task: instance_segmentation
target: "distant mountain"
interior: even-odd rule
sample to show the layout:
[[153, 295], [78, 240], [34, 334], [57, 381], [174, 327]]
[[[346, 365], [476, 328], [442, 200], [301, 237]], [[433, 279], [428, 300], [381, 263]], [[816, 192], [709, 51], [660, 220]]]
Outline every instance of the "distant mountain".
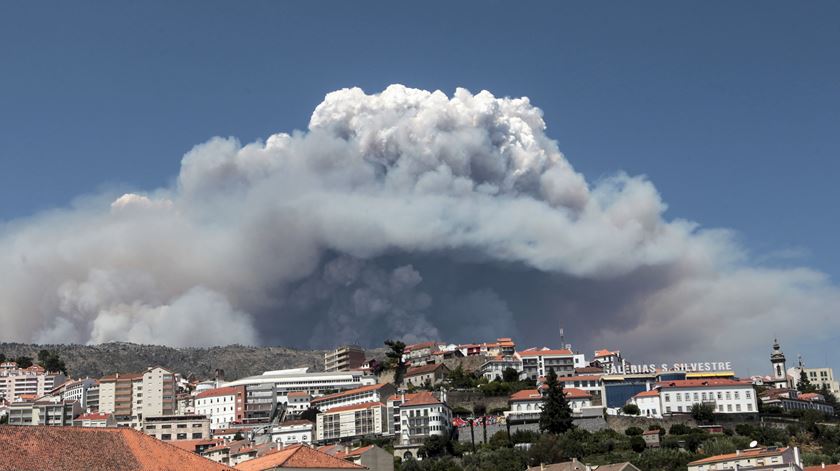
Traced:
[[[35, 358], [41, 349], [56, 351], [65, 362], [69, 373], [72, 377], [99, 377], [116, 372], [141, 372], [148, 366], [160, 366], [188, 377], [192, 375], [200, 379], [212, 378], [217, 368], [224, 370], [226, 380], [231, 380], [272, 370], [301, 367], [309, 367], [311, 371], [322, 371], [325, 350], [301, 350], [283, 347], [262, 347], [235, 345], [201, 348], [177, 348], [153, 345], [141, 345], [130, 343], [119, 342], [94, 345], [46, 345], [11, 343], [0, 343], [0, 352], [10, 359], [23, 355]], [[384, 358], [384, 349], [376, 349], [366, 352], [369, 357]]]

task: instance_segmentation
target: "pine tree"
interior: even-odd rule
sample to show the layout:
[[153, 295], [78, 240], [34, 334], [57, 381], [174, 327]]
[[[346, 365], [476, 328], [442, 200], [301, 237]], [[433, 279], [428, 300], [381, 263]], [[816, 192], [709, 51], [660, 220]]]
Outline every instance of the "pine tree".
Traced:
[[553, 368], [551, 368], [547, 376], [545, 385], [546, 389], [543, 401], [543, 408], [540, 417], [539, 426], [541, 431], [553, 434], [562, 434], [574, 427], [571, 408], [565, 396], [562, 383], [558, 381], [558, 377]]
[[816, 387], [810, 382], [804, 368], [800, 370], [800, 376], [799, 381], [797, 385], [797, 390], [801, 393], [812, 393], [817, 391]]
[[400, 385], [407, 368], [403, 360], [403, 356], [405, 352], [406, 345], [402, 341], [387, 340], [383, 343], [390, 349], [386, 353], [387, 362], [389, 367], [395, 370], [394, 382], [396, 385]]

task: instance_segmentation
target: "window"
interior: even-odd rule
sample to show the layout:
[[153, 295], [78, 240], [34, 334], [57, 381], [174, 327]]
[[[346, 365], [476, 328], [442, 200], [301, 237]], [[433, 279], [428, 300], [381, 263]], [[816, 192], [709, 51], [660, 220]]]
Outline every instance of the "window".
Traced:
[[752, 409], [752, 404], [747, 404], [747, 411], [750, 411], [751, 413]]
[[698, 395], [697, 391], [696, 393], [695, 391], [693, 394], [693, 399], [696, 403], [699, 400]]
[[727, 406], [727, 412], [732, 412], [732, 406], [733, 405], [729, 404]]
[[751, 399], [751, 392], [752, 391], [748, 390], [746, 391], [745, 392], [745, 396], [747, 399]]
[[740, 397], [739, 391], [735, 391], [734, 394], [734, 399], [739, 401]]
[[676, 401], [681, 401], [681, 393], [676, 393]]
[[192, 439], [201, 439], [203, 438], [202, 433], [192, 433]]
[[720, 400], [722, 399], [722, 394], [721, 392], [717, 392], [717, 399]]
[[726, 399], [729, 400], [731, 399], [731, 393], [732, 392], [728, 391], [724, 394], [726, 395]]
[[736, 404], [736, 411], [739, 412], [741, 411], [741, 404]]
[[671, 406], [666, 406], [666, 411], [667, 413], [671, 413]]
[[665, 402], [670, 402], [670, 394], [666, 393], [664, 396], [665, 398]]
[[161, 436], [161, 440], [171, 440], [171, 434], [162, 434]]
[[177, 439], [179, 440], [183, 440], [187, 439], [187, 434], [185, 433], [178, 433], [177, 435]]

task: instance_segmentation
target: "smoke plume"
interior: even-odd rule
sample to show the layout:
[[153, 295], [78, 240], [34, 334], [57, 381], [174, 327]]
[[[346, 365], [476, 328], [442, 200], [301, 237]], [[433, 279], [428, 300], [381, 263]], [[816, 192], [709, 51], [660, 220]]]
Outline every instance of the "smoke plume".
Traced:
[[558, 345], [557, 326], [562, 322], [580, 349], [612, 346], [639, 360], [668, 357], [739, 360], [765, 351], [775, 332], [792, 344], [838, 332], [840, 292], [823, 274], [806, 268], [770, 269], [753, 262], [729, 231], [705, 229], [690, 221], [664, 218], [666, 206], [650, 180], [621, 173], [596, 182], [586, 182], [547, 135], [541, 111], [524, 98], [512, 99], [458, 89], [453, 96], [394, 85], [372, 96], [357, 88], [331, 92], [314, 111], [307, 130], [276, 134], [245, 146], [233, 138], [213, 138], [185, 154], [175, 185], [138, 194], [94, 195], [78, 200], [73, 206], [6, 223], [0, 230], [0, 264], [5, 276], [0, 288], [0, 316], [3, 340], [94, 343], [115, 340], [176, 345], [269, 344], [324, 347], [347, 341], [377, 346], [385, 338], [469, 341], [514, 335], [521, 345]]

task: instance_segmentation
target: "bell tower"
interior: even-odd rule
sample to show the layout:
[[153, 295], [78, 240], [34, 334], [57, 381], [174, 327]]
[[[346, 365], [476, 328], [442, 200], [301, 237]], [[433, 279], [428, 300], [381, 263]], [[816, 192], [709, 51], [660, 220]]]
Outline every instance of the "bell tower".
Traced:
[[786, 366], [786, 359], [783, 353], [780, 349], [778, 339], [774, 339], [773, 349], [770, 356], [770, 360], [773, 368], [773, 374], [772, 376], [776, 387], [781, 388], [785, 387], [787, 383]]

